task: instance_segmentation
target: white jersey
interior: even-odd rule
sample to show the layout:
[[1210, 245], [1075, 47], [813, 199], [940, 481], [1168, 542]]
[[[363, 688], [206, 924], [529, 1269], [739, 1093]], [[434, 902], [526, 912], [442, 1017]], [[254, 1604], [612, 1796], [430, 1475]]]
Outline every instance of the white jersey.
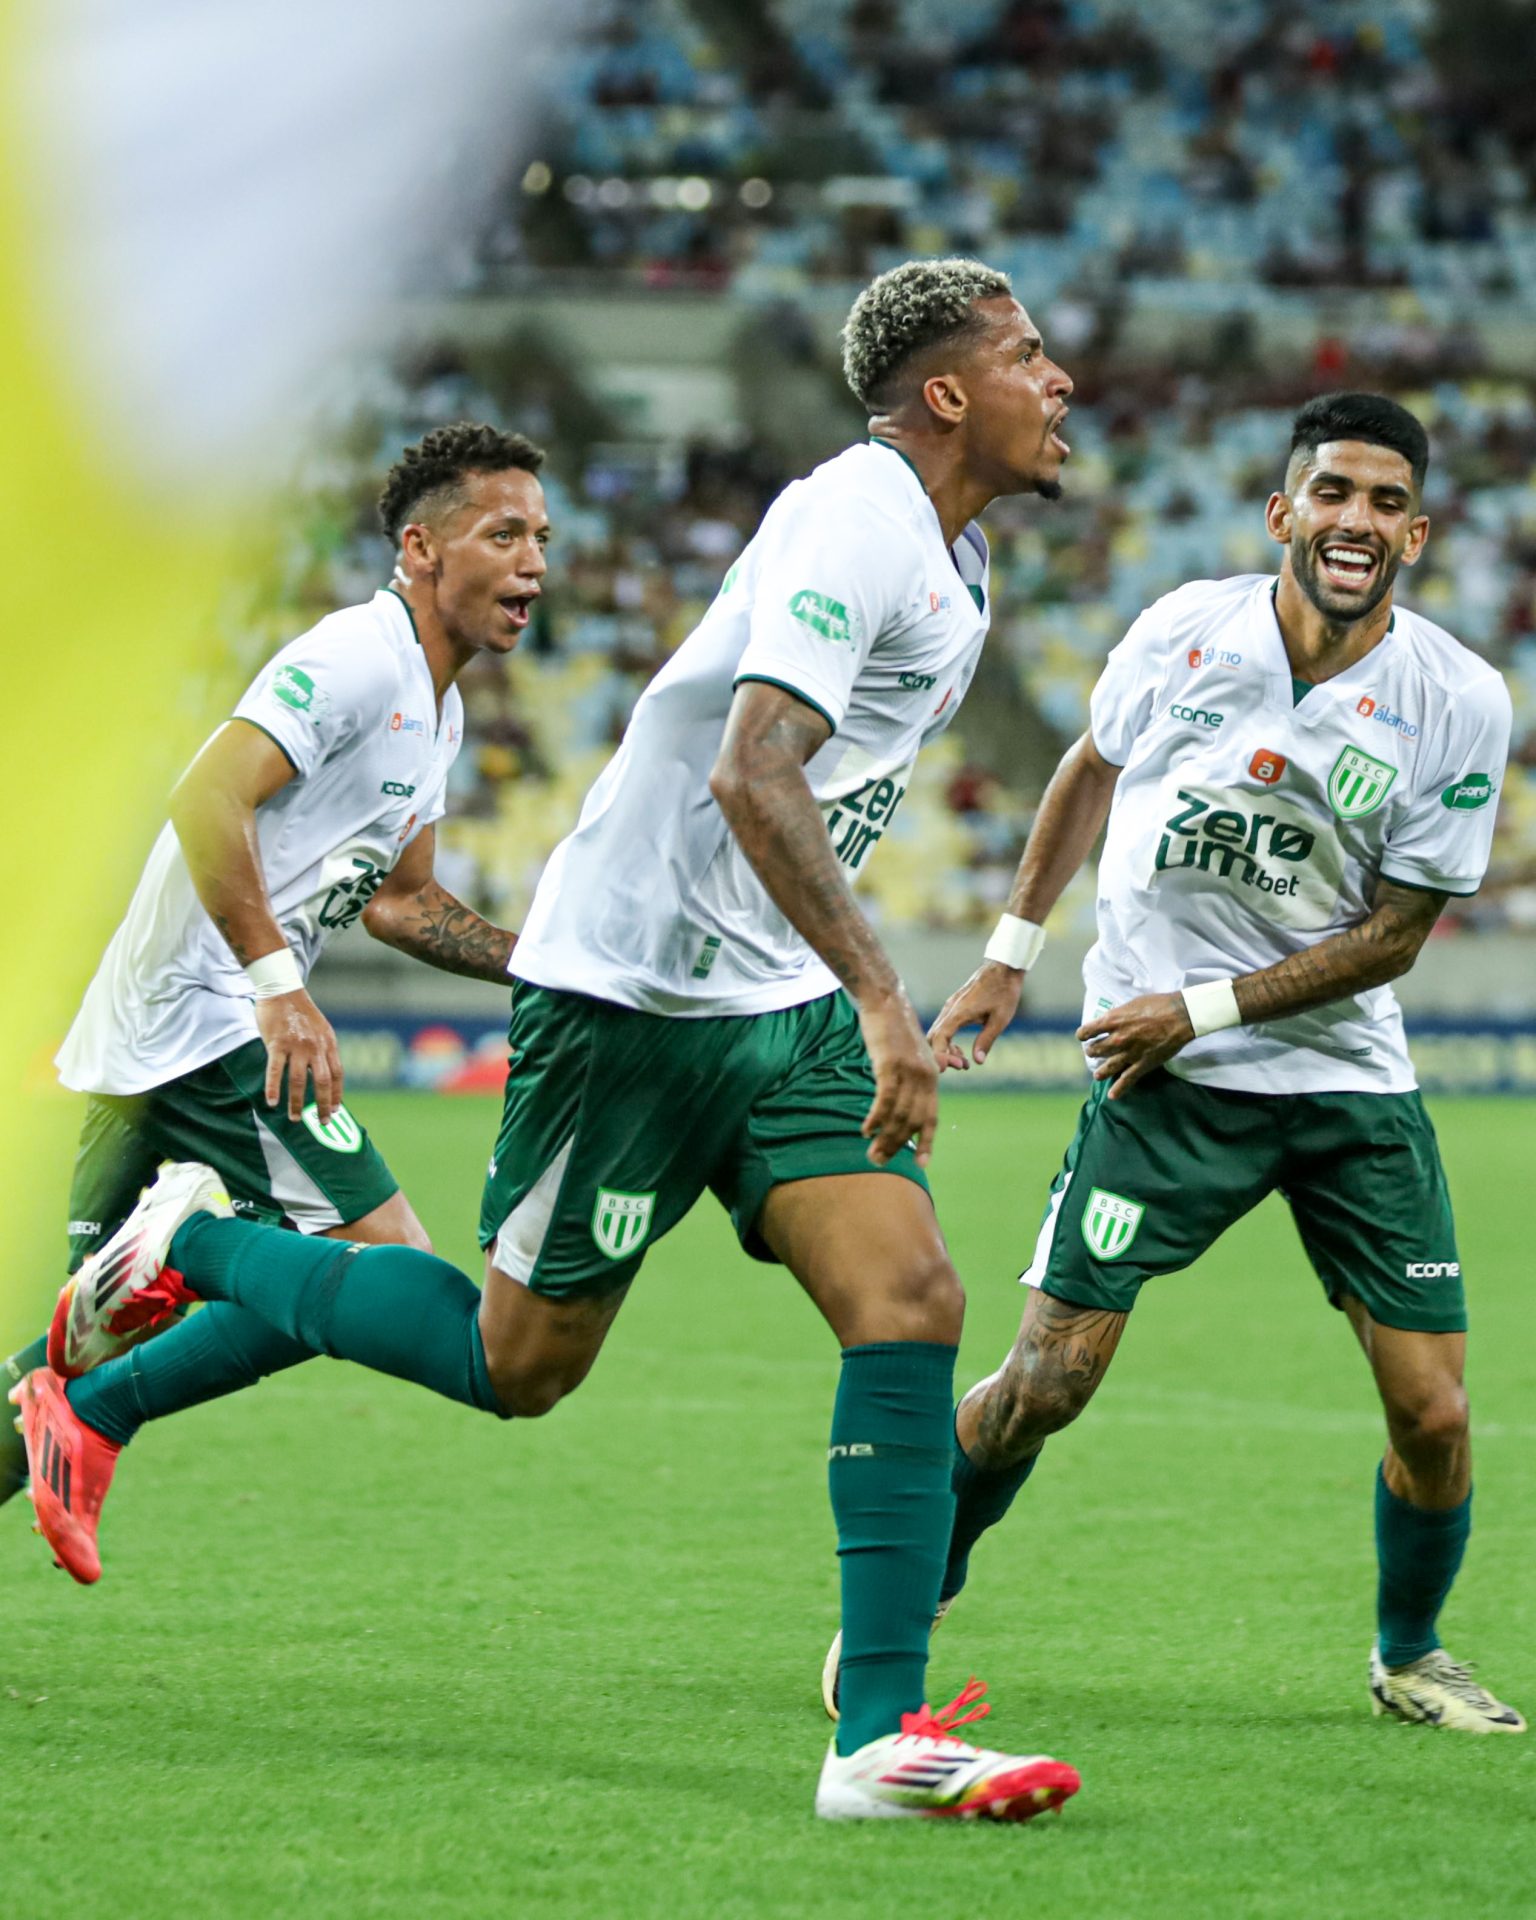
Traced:
[[950, 549], [915, 468], [892, 448], [876, 443], [851, 447], [778, 496], [701, 623], [640, 697], [618, 752], [588, 794], [576, 828], [551, 856], [509, 967], [521, 979], [665, 1015], [755, 1014], [801, 1004], [837, 989], [838, 980], [773, 904], [711, 797], [709, 780], [736, 685], [753, 679], [783, 686], [822, 713], [835, 731], [804, 769], [848, 878], [855, 881], [900, 804], [919, 748], [948, 725], [972, 678], [989, 619], [987, 548], [979, 529], [970, 524]]
[[[237, 706], [235, 715], [271, 736], [298, 775], [255, 813], [261, 865], [275, 917], [306, 978], [328, 937], [354, 922], [412, 839], [443, 814], [446, 777], [462, 738], [462, 702], [451, 686], [438, 713], [431, 674], [406, 603], [392, 590], [380, 590], [369, 603], [335, 612], [274, 655]], [[199, 903], [174, 830], [167, 824], [156, 842], [124, 919], [114, 936], [56, 1061], [63, 1083], [76, 1090], [121, 1095], [139, 1093], [186, 1074], [257, 1037], [251, 990], [243, 970]]]
[[[1103, 758], [1121, 767], [1098, 880], [1098, 941], [1085, 962], [1086, 1009], [1265, 968], [1365, 919], [1378, 877], [1405, 886], [1462, 895], [1476, 891], [1486, 867], [1511, 727], [1511, 701], [1498, 673], [1429, 620], [1398, 607], [1383, 641], [1346, 671], [1297, 695], [1274, 608], [1272, 577], [1245, 577], [1183, 586], [1143, 613], [1111, 654], [1092, 698], [1092, 738]], [[1385, 986], [1291, 1017], [1228, 1029], [1191, 1043], [1169, 1062], [1169, 1071], [1200, 1084], [1252, 1092], [1407, 1091], [1416, 1084], [1395, 995]]]

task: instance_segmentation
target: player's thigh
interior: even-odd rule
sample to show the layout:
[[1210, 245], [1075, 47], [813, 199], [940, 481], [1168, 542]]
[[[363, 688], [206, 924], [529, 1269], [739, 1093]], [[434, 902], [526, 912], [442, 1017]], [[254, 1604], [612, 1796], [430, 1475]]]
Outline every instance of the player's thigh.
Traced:
[[1122, 1099], [1110, 1101], [1106, 1083], [1096, 1083], [1081, 1112], [1075, 1134], [1049, 1195], [1024, 1283], [1079, 1308], [1119, 1314], [1131, 1311], [1146, 1280], [1185, 1269], [1203, 1254], [1225, 1230], [1270, 1192], [1278, 1180], [1281, 1146], [1265, 1099], [1199, 1086], [1161, 1070], [1143, 1079]]
[[957, 1344], [963, 1320], [964, 1296], [946, 1249], [929, 1193], [919, 1184], [870, 1169], [862, 1173], [804, 1177], [771, 1187], [757, 1217], [757, 1232], [774, 1257], [788, 1267], [816, 1304], [843, 1346], [890, 1340], [921, 1340]]
[[398, 1245], [429, 1253], [433, 1251], [431, 1240], [404, 1191], [398, 1188], [390, 1198], [360, 1217], [322, 1230], [326, 1236], [366, 1245]]
[[1361, 1303], [1370, 1321], [1381, 1327], [1429, 1335], [1463, 1334], [1467, 1326], [1466, 1299], [1450, 1194], [1432, 1125], [1418, 1093], [1400, 1094], [1324, 1094], [1284, 1096], [1288, 1150], [1283, 1186], [1306, 1251], [1331, 1303], [1342, 1310], [1351, 1296]]
[[71, 1273], [114, 1232], [131, 1211], [142, 1188], [153, 1180], [160, 1157], [146, 1119], [147, 1097], [89, 1096], [73, 1168], [69, 1199], [69, 1269]]
[[539, 1292], [502, 1270], [488, 1257], [479, 1316], [481, 1339], [494, 1391], [503, 1410], [516, 1417], [535, 1417], [548, 1411], [587, 1378], [628, 1291], [627, 1283], [605, 1291], [550, 1295]]

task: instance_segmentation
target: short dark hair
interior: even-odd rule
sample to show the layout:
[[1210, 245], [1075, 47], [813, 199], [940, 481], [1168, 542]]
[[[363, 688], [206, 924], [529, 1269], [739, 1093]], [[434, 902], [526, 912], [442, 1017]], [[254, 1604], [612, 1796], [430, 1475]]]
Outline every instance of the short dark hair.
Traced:
[[878, 276], [857, 298], [842, 332], [844, 374], [850, 388], [867, 410], [874, 412], [893, 399], [893, 381], [914, 356], [941, 343], [957, 344], [985, 331], [985, 319], [974, 311], [976, 301], [1012, 296], [1008, 275], [970, 259], [953, 257], [935, 260], [911, 260]]
[[1411, 467], [1415, 491], [1422, 490], [1429, 462], [1429, 443], [1425, 428], [1415, 415], [1386, 396], [1365, 392], [1337, 392], [1314, 397], [1299, 410], [1293, 422], [1288, 463], [1299, 452], [1314, 453], [1320, 445], [1333, 441], [1349, 440], [1384, 446], [1402, 455]]
[[518, 469], [537, 475], [545, 459], [545, 452], [520, 433], [505, 433], [484, 423], [458, 422], [429, 431], [417, 444], [406, 448], [389, 472], [377, 506], [384, 534], [395, 544], [416, 509], [435, 495], [446, 496], [459, 489], [468, 475]]

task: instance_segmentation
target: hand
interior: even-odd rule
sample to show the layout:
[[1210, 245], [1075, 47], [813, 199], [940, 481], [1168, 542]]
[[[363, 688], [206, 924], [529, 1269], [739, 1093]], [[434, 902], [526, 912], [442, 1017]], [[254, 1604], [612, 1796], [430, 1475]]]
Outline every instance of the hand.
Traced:
[[321, 1124], [328, 1123], [342, 1103], [343, 1075], [334, 1030], [306, 991], [300, 990], [254, 1002], [258, 1030], [267, 1050], [268, 1059], [264, 1090], [267, 1107], [277, 1107], [285, 1068], [288, 1080], [287, 1105], [289, 1118], [298, 1121], [303, 1111], [308, 1083], [313, 1080], [315, 1102]]
[[982, 1028], [972, 1048], [976, 1065], [984, 1064], [992, 1045], [1015, 1016], [1025, 979], [1025, 972], [988, 960], [948, 999], [927, 1036], [941, 1072], [947, 1069], [969, 1070], [969, 1063], [962, 1048], [954, 1043], [954, 1034], [961, 1028], [978, 1025]]
[[1087, 1044], [1095, 1081], [1115, 1077], [1108, 1097], [1119, 1098], [1145, 1075], [1163, 1064], [1195, 1037], [1182, 994], [1147, 994], [1089, 1019], [1077, 1030], [1076, 1039]]
[[871, 1141], [867, 1156], [874, 1166], [883, 1167], [915, 1133], [917, 1163], [924, 1168], [929, 1164], [936, 1127], [938, 1069], [906, 994], [898, 988], [895, 994], [860, 1006], [860, 1025], [876, 1078], [876, 1097], [860, 1131]]

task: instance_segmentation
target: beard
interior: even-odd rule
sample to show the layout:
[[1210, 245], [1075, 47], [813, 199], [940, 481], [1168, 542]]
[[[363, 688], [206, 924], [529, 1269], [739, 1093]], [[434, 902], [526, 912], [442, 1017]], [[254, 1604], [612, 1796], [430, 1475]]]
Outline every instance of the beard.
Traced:
[[1388, 555], [1382, 563], [1374, 586], [1365, 597], [1358, 598], [1337, 592], [1321, 574], [1314, 547], [1299, 540], [1293, 540], [1290, 549], [1293, 574], [1299, 586], [1317, 610], [1330, 620], [1354, 624], [1370, 615], [1391, 592], [1401, 564], [1401, 555]]
[[1048, 501], [1059, 501], [1063, 496], [1064, 488], [1059, 478], [1042, 478], [1035, 482], [1032, 491], [1039, 497]]

